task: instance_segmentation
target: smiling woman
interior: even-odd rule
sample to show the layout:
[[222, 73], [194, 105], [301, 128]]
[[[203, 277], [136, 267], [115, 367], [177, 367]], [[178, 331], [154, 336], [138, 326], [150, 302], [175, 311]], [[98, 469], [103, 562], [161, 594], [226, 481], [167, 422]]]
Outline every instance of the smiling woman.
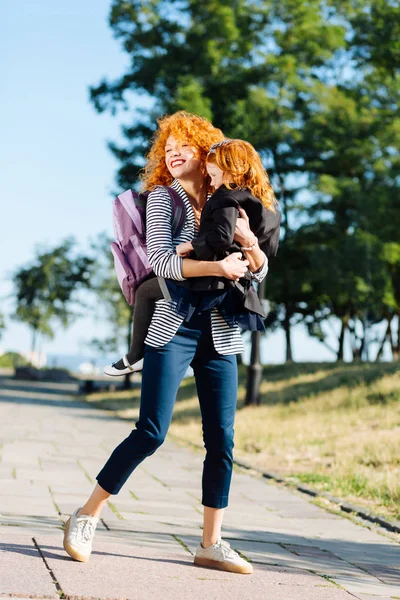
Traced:
[[[250, 574], [253, 567], [222, 541], [220, 536], [224, 510], [228, 503], [233, 461], [232, 457], [237, 389], [237, 363], [235, 354], [244, 351], [239, 326], [227, 323], [217, 308], [206, 305], [197, 308], [187, 320], [178, 313], [173, 302], [160, 298], [155, 301], [145, 344], [142, 379], [140, 417], [134, 430], [114, 451], [97, 477], [98, 483], [88, 501], [72, 515], [66, 526], [64, 546], [68, 554], [77, 560], [86, 562], [90, 557], [94, 533], [101, 511], [111, 494], [117, 494], [136, 467], [163, 443], [171, 421], [177, 390], [190, 364], [193, 368], [203, 419], [204, 442], [206, 450], [202, 479], [204, 514], [202, 543], [198, 546], [194, 560], [196, 564], [236, 573]], [[223, 139], [223, 133], [204, 118], [182, 112], [160, 119], [143, 177], [143, 188], [152, 190], [146, 203], [146, 232], [148, 257], [155, 275], [180, 282], [186, 279], [212, 277], [234, 281], [244, 276], [250, 263], [238, 252], [220, 260], [196, 260], [179, 256], [176, 251], [177, 245], [191, 240], [199, 234], [196, 216], [207, 202], [209, 190], [209, 178], [205, 167], [207, 153], [213, 144]], [[170, 191], [179, 195], [185, 206], [185, 221], [179, 233], [173, 230], [173, 206]], [[260, 282], [267, 273], [268, 263], [262, 252], [261, 268], [255, 277]], [[135, 306], [135, 326], [138, 319]], [[254, 236], [248, 228], [247, 235]]]

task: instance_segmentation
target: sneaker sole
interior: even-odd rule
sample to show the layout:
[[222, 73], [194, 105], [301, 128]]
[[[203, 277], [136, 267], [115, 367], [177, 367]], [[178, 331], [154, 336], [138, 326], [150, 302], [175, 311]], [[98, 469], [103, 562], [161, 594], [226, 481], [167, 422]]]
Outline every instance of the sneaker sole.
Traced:
[[90, 555], [88, 556], [80, 553], [73, 548], [69, 543], [67, 537], [68, 537], [70, 522], [71, 519], [69, 518], [66, 523], [65, 526], [63, 546], [68, 555], [75, 560], [81, 562], [85, 563], [89, 561]]
[[210, 559], [195, 556], [194, 560], [194, 564], [198, 566], [224, 571], [240, 574], [253, 574], [253, 566], [249, 563], [246, 565], [241, 566], [232, 564], [227, 562], [217, 561]]

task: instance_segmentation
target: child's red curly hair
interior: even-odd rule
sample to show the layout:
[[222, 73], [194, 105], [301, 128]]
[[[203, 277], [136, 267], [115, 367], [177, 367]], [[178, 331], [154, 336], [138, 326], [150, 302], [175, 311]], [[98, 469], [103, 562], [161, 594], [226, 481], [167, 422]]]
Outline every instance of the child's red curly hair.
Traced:
[[241, 188], [248, 188], [252, 194], [262, 202], [267, 209], [274, 212], [278, 204], [267, 173], [262, 164], [260, 156], [252, 145], [244, 140], [236, 139], [226, 139], [221, 142], [217, 143], [211, 148], [206, 161], [215, 164], [224, 172], [224, 183], [228, 189]]
[[173, 182], [173, 177], [168, 170], [165, 161], [165, 147], [167, 139], [172, 135], [178, 142], [187, 143], [197, 148], [197, 157], [202, 161], [202, 169], [206, 178], [208, 176], [205, 167], [207, 155], [212, 145], [223, 140], [224, 136], [221, 130], [213, 126], [210, 121], [205, 118], [183, 111], [179, 111], [171, 115], [165, 115], [158, 120], [158, 128], [153, 137], [152, 141], [152, 145], [147, 156], [147, 163], [140, 177], [143, 190], [151, 190], [160, 185], [168, 186]]

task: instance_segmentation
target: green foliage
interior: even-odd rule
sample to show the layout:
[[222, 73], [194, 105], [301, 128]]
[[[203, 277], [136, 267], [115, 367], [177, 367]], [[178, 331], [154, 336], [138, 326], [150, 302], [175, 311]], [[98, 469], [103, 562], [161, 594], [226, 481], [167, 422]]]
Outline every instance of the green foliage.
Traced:
[[13, 368], [17, 366], [23, 366], [28, 362], [19, 353], [10, 351], [11, 352], [6, 352], [0, 356], [0, 368]]
[[359, 64], [372, 65], [380, 70], [385, 71], [394, 76], [398, 72], [400, 61], [400, 2], [396, 0], [348, 0], [342, 3], [338, 3], [338, 10], [348, 16], [354, 33], [353, 48], [353, 53]]
[[75, 306], [79, 289], [90, 287], [89, 270], [93, 260], [75, 252], [75, 240], [70, 238], [50, 250], [38, 249], [32, 262], [26, 266], [20, 268], [14, 273], [13, 280], [15, 289], [16, 305], [14, 318], [28, 325], [32, 331], [32, 352], [35, 348], [37, 335], [52, 338], [54, 334], [54, 324], [58, 323], [67, 328], [77, 316]]

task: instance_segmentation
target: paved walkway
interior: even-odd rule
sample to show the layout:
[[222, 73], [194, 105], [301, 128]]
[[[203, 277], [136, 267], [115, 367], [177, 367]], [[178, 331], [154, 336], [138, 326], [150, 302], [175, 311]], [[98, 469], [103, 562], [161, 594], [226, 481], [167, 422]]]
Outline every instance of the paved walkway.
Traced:
[[400, 546], [387, 537], [320, 509], [298, 494], [235, 470], [229, 509], [226, 514], [224, 536], [234, 547], [254, 563], [255, 571], [252, 576], [241, 576], [199, 568], [192, 565], [192, 556], [201, 532], [200, 478], [202, 455], [168, 442], [136, 471], [122, 491], [105, 509], [97, 533], [92, 558], [88, 564], [73, 562], [62, 550], [62, 524], [92, 489], [94, 477], [115, 445], [127, 435], [130, 429], [128, 424], [73, 399], [73, 385], [16, 382], [3, 377], [0, 381], [0, 481], [0, 597], [37, 598], [160, 600], [240, 599], [303, 600], [384, 600], [400, 597]]

